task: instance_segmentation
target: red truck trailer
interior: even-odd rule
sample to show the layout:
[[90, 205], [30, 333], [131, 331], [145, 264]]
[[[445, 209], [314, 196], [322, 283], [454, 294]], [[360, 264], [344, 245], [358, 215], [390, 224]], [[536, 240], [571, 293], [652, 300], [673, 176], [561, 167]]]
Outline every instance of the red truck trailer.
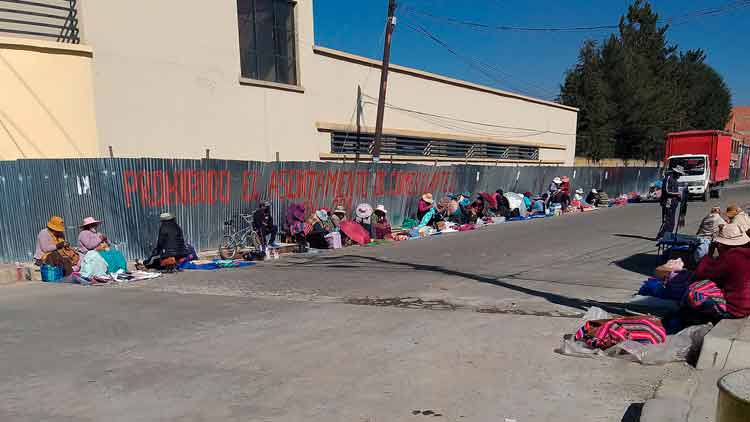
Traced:
[[665, 160], [666, 168], [673, 168], [678, 165], [682, 166], [686, 172], [685, 176], [680, 177], [679, 182], [687, 185], [690, 195], [700, 197], [705, 201], [710, 196], [719, 197], [720, 189], [729, 178], [731, 154], [731, 133], [715, 130], [709, 131], [691, 131], [671, 133], [667, 135]]

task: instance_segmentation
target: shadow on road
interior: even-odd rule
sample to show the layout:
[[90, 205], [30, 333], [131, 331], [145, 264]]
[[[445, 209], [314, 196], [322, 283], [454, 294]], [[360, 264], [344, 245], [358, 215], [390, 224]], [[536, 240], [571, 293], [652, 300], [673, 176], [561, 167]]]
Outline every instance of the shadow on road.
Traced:
[[646, 253], [639, 253], [613, 263], [617, 266], [625, 270], [643, 275], [649, 277], [653, 275], [654, 268], [657, 266], [658, 257], [656, 254]]
[[353, 267], [354, 262], [345, 262], [350, 259], [368, 266], [372, 263], [383, 264], [420, 271], [429, 271], [476, 281], [504, 288], [532, 296], [542, 298], [551, 303], [584, 311], [593, 306], [597, 306], [608, 312], [616, 314], [628, 313], [630, 309], [636, 310], [625, 303], [607, 302], [602, 302], [585, 299], [574, 298], [554, 293], [537, 290], [510, 283], [503, 280], [513, 280], [516, 276], [511, 274], [506, 276], [494, 277], [454, 270], [440, 266], [396, 261], [375, 257], [356, 255], [341, 255], [337, 256], [323, 257], [295, 264], [299, 266], [314, 266], [318, 265], [326, 267], [341, 265]]
[[640, 235], [624, 234], [613, 234], [613, 236], [618, 237], [627, 238], [638, 239], [647, 241], [656, 242], [657, 239], [653, 237], [644, 236]]
[[636, 422], [640, 421], [642, 412], [645, 403], [632, 403], [628, 408], [622, 418], [620, 422]]

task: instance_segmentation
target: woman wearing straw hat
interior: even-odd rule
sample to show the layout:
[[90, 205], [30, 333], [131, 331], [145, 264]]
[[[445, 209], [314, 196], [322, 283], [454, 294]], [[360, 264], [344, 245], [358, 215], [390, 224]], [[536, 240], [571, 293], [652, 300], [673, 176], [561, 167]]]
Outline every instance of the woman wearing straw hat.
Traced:
[[65, 229], [64, 220], [58, 216], [52, 216], [48, 221], [45, 228], [38, 233], [34, 257], [35, 265], [40, 266], [46, 264], [55, 267], [61, 267], [65, 276], [69, 275], [75, 270], [78, 265], [80, 258], [77, 252], [71, 248], [70, 244], [66, 241], [64, 233]]
[[702, 259], [694, 273], [694, 279], [699, 281], [690, 285], [686, 299], [688, 305], [699, 322], [715, 322], [723, 318], [742, 318], [750, 316], [750, 250], [748, 246], [750, 242], [750, 237], [735, 224], [727, 224], [722, 226], [718, 233], [714, 237], [714, 244], [719, 253], [718, 258], [714, 258], [711, 253]]
[[78, 237], [79, 246], [78, 247], [80, 251], [84, 254], [89, 251], [96, 250], [105, 250], [110, 246], [106, 236], [98, 231], [98, 226], [103, 222], [92, 217], [85, 217], [83, 223], [80, 227], [81, 230]]
[[376, 207], [373, 214], [373, 230], [375, 239], [390, 239], [392, 232], [390, 224], [387, 216], [388, 212], [385, 207], [385, 206], [381, 204]]
[[426, 214], [432, 209], [434, 200], [432, 193], [425, 193], [419, 198], [418, 204], [417, 221], [421, 221]]

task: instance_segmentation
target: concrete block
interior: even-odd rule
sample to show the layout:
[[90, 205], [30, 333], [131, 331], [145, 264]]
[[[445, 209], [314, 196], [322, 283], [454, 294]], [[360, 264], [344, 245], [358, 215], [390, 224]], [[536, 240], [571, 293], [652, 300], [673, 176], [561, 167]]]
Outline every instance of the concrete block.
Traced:
[[743, 323], [730, 349], [725, 365], [723, 369], [728, 370], [733, 370], [746, 368], [750, 368], [750, 319], [742, 319]]
[[736, 320], [728, 319], [721, 321], [705, 336], [697, 366], [698, 369], [721, 369], [725, 366], [735, 339], [739, 334], [745, 324], [745, 320]]
[[689, 399], [655, 398], [646, 402], [642, 410], [640, 421], [643, 422], [683, 422], [687, 421], [688, 416], [690, 409], [690, 404]]

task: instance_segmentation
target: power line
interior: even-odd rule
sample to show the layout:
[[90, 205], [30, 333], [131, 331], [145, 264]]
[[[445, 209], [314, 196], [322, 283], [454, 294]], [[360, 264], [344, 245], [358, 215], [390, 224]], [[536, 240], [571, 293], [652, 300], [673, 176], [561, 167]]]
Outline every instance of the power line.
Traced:
[[[518, 127], [509, 126], [469, 120], [457, 118], [452, 116], [429, 113], [403, 107], [396, 106], [386, 102], [386, 107], [394, 110], [426, 116], [428, 116], [445, 119], [453, 121], [477, 125], [481, 126], [499, 128], [530, 132], [537, 132], [546, 133], [569, 136], [575, 136], [575, 133], [570, 133], [551, 131], [547, 130]], [[362, 95], [374, 100], [375, 98], [366, 94]]]
[[[495, 66], [482, 61], [478, 59], [460, 53], [444, 41], [420, 25], [407, 22], [407, 27], [424, 36], [456, 57], [463, 61], [468, 65], [481, 73], [487, 78], [497, 84], [503, 85], [503, 79], [514, 79], [520, 84], [525, 86], [547, 98], [555, 98], [556, 94], [550, 96], [551, 91], [544, 87], [515, 79], [514, 77]], [[496, 74], [504, 75], [499, 79]], [[529, 91], [526, 89], [520, 89], [523, 91]]]
[[[476, 30], [491, 31], [532, 32], [548, 32], [552, 33], [569, 32], [582, 32], [603, 31], [619, 29], [619, 24], [596, 25], [588, 26], [556, 27], [528, 27], [501, 25], [488, 24], [456, 18], [449, 16], [439, 15], [410, 7], [404, 7], [403, 12], [428, 18], [432, 20], [447, 23], [466, 26]], [[657, 22], [675, 25], [680, 25], [685, 24], [696, 18], [715, 16], [750, 6], [750, 0], [738, 0], [717, 7], [697, 10], [668, 18], [658, 19]]]

